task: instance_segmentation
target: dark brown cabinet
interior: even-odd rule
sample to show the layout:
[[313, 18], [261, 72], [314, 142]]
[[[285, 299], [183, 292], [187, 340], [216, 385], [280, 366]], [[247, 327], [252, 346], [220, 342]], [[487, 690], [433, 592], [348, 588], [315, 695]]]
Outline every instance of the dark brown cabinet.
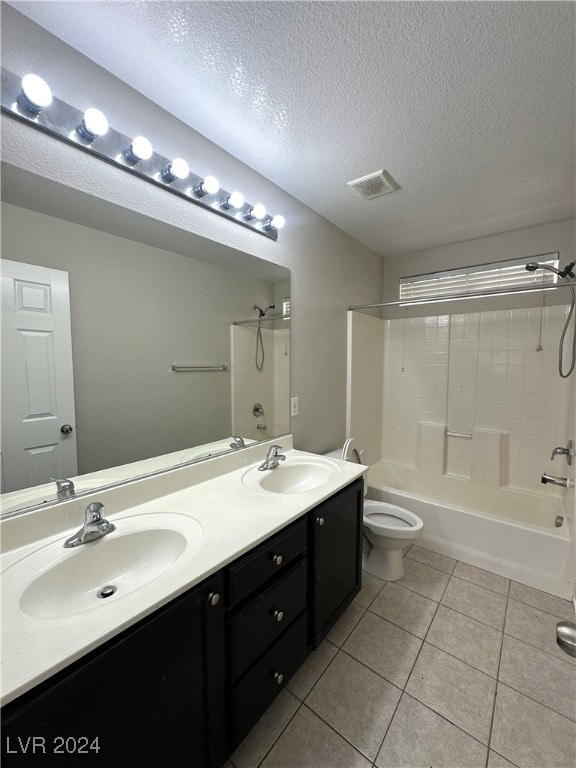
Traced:
[[308, 573], [306, 519], [302, 518], [229, 566], [226, 571], [229, 586], [230, 610], [227, 626], [227, 643], [229, 651], [229, 696], [232, 749], [236, 747], [283, 688], [308, 654], [307, 621]]
[[311, 571], [310, 624], [311, 642], [313, 649], [317, 646], [360, 589], [362, 569], [362, 537], [363, 481], [359, 479], [315, 508], [309, 516], [310, 565]]
[[225, 761], [224, 654], [223, 640], [224, 622], [223, 600], [215, 600], [223, 591], [222, 575], [218, 575], [174, 601], [20, 698], [2, 710], [2, 765], [8, 768], [92, 765], [101, 768], [167, 768], [219, 766]]

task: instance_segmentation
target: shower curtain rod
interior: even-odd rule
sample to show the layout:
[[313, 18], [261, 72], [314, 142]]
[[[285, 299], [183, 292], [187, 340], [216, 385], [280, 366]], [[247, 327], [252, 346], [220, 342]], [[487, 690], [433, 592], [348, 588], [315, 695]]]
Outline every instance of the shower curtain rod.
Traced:
[[275, 316], [256, 318], [240, 321], [234, 321], [233, 324], [236, 325], [243, 325], [253, 323], [272, 321], [279, 320], [290, 320], [290, 315], [282, 315], [280, 316]]
[[350, 305], [347, 311], [376, 308], [389, 307], [401, 307], [415, 306], [442, 302], [502, 296], [514, 294], [519, 294], [537, 292], [565, 287], [574, 286], [574, 282], [563, 282], [550, 285], [527, 287], [513, 287], [499, 291], [495, 290], [490, 292], [462, 293], [450, 295], [409, 300], [402, 300], [390, 302], [360, 305]]

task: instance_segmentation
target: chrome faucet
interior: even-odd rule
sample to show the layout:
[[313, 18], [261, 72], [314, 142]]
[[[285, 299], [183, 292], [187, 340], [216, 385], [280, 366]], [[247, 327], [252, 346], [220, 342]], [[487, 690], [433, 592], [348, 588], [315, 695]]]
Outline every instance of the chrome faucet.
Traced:
[[71, 480], [64, 478], [60, 479], [54, 478], [48, 478], [56, 483], [57, 489], [57, 499], [64, 499], [74, 497], [75, 493], [75, 488], [74, 484]]
[[72, 548], [88, 542], [102, 537], [115, 530], [115, 525], [101, 517], [104, 505], [98, 502], [93, 502], [86, 507], [85, 514], [85, 521], [83, 527], [75, 534], [64, 542], [64, 548]]
[[234, 449], [239, 449], [245, 447], [245, 441], [243, 437], [239, 436], [231, 436], [231, 437], [233, 441], [234, 442], [230, 443], [230, 447]]
[[556, 455], [564, 455], [569, 466], [572, 464], [573, 448], [573, 441], [569, 440], [566, 448], [562, 447], [558, 447], [554, 448], [552, 452], [551, 459], [552, 461]]
[[282, 447], [278, 445], [272, 445], [269, 449], [265, 461], [257, 468], [261, 471], [269, 470], [274, 469], [278, 466], [281, 461], [285, 461], [286, 458], [287, 457], [279, 452], [282, 451]]
[[568, 478], [555, 476], [544, 473], [541, 478], [541, 482], [545, 484], [550, 484], [563, 487], [568, 487]]

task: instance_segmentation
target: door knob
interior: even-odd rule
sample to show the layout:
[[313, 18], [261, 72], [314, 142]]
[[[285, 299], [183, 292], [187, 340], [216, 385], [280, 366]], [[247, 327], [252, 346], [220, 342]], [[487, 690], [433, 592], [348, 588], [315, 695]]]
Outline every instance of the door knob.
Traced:
[[67, 434], [71, 434], [73, 431], [73, 427], [69, 424], [64, 424], [60, 429], [61, 433], [67, 435]]
[[324, 525], [325, 521], [324, 517], [317, 517], [316, 520], [319, 525], [322, 526]]

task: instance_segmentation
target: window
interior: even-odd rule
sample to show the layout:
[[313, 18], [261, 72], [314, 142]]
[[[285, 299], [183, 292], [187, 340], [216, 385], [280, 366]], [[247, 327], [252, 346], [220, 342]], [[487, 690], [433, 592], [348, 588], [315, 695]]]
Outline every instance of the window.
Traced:
[[557, 275], [547, 270], [526, 271], [526, 263], [535, 262], [559, 268], [559, 253], [554, 253], [541, 256], [497, 262], [454, 270], [449, 270], [400, 278], [399, 285], [399, 299], [405, 301], [445, 296], [449, 297], [455, 294], [474, 294], [480, 292], [504, 292], [508, 289], [557, 283]]

